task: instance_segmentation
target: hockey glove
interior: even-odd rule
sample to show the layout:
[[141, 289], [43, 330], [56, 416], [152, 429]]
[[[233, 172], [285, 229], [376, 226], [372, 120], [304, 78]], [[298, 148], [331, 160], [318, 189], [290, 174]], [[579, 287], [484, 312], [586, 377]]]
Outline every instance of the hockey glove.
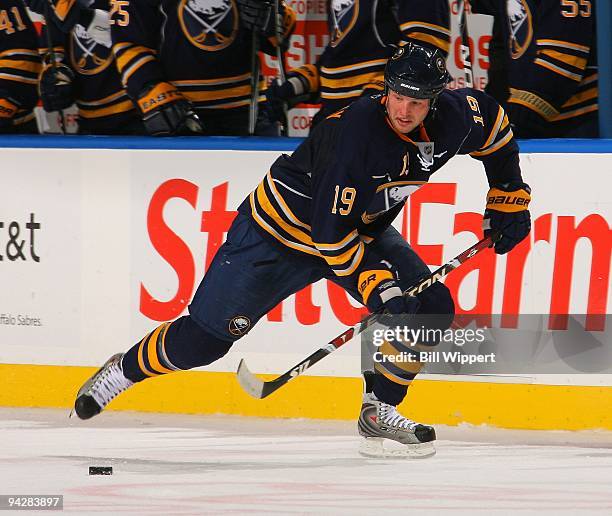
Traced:
[[13, 124], [13, 119], [19, 108], [19, 106], [16, 100], [12, 99], [6, 91], [0, 90], [0, 130], [10, 128]]
[[365, 271], [360, 274], [358, 280], [358, 291], [362, 296], [363, 302], [371, 312], [377, 312], [382, 310], [386, 313], [391, 314], [413, 314], [418, 311], [420, 304], [419, 300], [415, 297], [409, 296], [404, 296], [402, 291], [397, 281], [397, 275], [389, 263], [381, 260], [379, 269]]
[[192, 135], [203, 134], [203, 126], [188, 100], [172, 85], [168, 83], [159, 83], [146, 88], [139, 98], [138, 104], [143, 114], [143, 121], [145, 128], [150, 135], [159, 136]]
[[531, 198], [531, 189], [526, 183], [518, 182], [512, 182], [491, 187], [487, 195], [487, 203], [483, 221], [483, 228], [485, 237], [495, 231], [501, 232], [501, 238], [494, 244], [495, 252], [499, 254], [504, 254], [510, 251], [528, 235], [531, 229], [531, 220], [528, 208]]
[[49, 54], [44, 59], [44, 65], [39, 80], [39, 94], [45, 111], [49, 112], [58, 111], [65, 109], [72, 105], [74, 101], [73, 88], [74, 72], [67, 66], [60, 62], [52, 63]]

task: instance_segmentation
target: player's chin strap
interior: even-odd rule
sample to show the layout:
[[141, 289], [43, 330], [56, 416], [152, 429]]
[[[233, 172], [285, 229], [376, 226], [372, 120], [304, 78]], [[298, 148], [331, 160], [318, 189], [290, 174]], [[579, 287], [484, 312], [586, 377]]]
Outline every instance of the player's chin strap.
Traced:
[[[262, 399], [273, 393], [294, 378], [302, 374], [313, 365], [342, 346], [377, 321], [381, 313], [373, 313], [364, 318], [361, 322], [348, 329], [332, 340], [325, 346], [319, 349], [277, 378], [269, 381], [263, 381], [256, 377], [248, 368], [244, 360], [240, 361], [237, 372], [238, 381], [244, 390], [254, 398]], [[414, 296], [441, 280], [450, 272], [483, 250], [493, 246], [501, 238], [501, 233], [495, 232], [475, 244], [433, 272], [405, 291], [404, 295]]]

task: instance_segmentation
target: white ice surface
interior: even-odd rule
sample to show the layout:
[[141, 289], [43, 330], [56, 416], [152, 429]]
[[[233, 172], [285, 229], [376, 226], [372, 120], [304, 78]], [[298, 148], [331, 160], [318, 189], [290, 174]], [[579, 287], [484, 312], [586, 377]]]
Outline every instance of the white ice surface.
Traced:
[[[479, 427], [438, 427], [437, 456], [427, 459], [364, 459], [357, 454], [358, 439], [353, 422], [260, 419], [229, 416], [189, 416], [106, 412], [88, 422], [67, 419], [67, 411], [36, 409], [0, 409], [0, 494], [64, 494], [64, 513], [85, 514], [199, 515], [204, 514], [342, 514], [353, 515], [404, 514], [612, 514], [612, 433], [511, 431]], [[88, 466], [113, 466], [113, 476], [88, 476]], [[59, 514], [21, 511], [14, 514]]]

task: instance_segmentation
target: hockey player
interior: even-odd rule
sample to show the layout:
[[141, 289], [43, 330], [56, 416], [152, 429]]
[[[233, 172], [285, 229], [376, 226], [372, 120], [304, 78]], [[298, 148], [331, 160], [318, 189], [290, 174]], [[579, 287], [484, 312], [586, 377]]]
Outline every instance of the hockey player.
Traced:
[[[49, 112], [64, 110], [76, 102], [79, 117], [78, 124], [80, 134], [115, 135], [146, 134], [141, 118], [136, 107], [121, 84], [111, 48], [109, 5], [108, 0], [80, 0], [67, 3], [59, 0], [53, 5], [41, 0], [26, 0], [32, 10], [46, 16], [50, 25], [43, 30], [50, 32], [53, 49], [44, 48], [44, 66], [40, 78], [40, 93], [44, 109]], [[46, 32], [42, 39], [42, 46], [46, 47]]]
[[0, 6], [0, 134], [15, 133], [38, 133], [33, 110], [38, 100], [37, 87], [39, 73], [41, 65], [38, 53], [37, 34], [27, 12], [21, 0], [5, 0]]
[[448, 0], [328, 0], [328, 26], [330, 37], [329, 43], [315, 64], [306, 64], [289, 72], [285, 82], [273, 81], [266, 93], [269, 102], [266, 107], [271, 118], [285, 124], [283, 104], [294, 105], [301, 101], [320, 102], [321, 108], [312, 121], [313, 126], [332, 113], [337, 111], [360, 97], [380, 93], [384, 88], [383, 74], [386, 61], [394, 52], [397, 47], [412, 41], [441, 51], [446, 58], [450, 44], [450, 14]]
[[[130, 96], [138, 105], [148, 132], [153, 135], [192, 134], [202, 133], [213, 135], [248, 135], [249, 108], [251, 93], [251, 57], [254, 52], [252, 34], [256, 32], [261, 51], [273, 53], [276, 45], [285, 44], [295, 25], [295, 13], [281, 1], [279, 11], [282, 16], [282, 42], [277, 41], [272, 1], [264, 0], [144, 0], [137, 2], [113, 2], [112, 17], [113, 48], [122, 80]], [[266, 134], [262, 121], [256, 130], [256, 134]], [[273, 125], [268, 123], [268, 130], [275, 132]]]
[[486, 91], [502, 104], [508, 113], [516, 138], [542, 138], [565, 137], [589, 138], [598, 136], [598, 105], [595, 0], [566, 1], [552, 0], [471, 0], [473, 11], [494, 16], [493, 38], [490, 44], [490, 59], [489, 82]]
[[[362, 98], [322, 121], [291, 156], [281, 155], [255, 190], [241, 203], [224, 245], [219, 249], [189, 306], [189, 315], [162, 324], [125, 353], [113, 356], [78, 392], [74, 409], [82, 420], [98, 414], [111, 400], [134, 383], [166, 373], [210, 364], [226, 354], [236, 340], [244, 336], [270, 309], [291, 294], [323, 278], [330, 279], [374, 312], [383, 309], [392, 314], [436, 314], [437, 328], [446, 329], [452, 322], [455, 307], [448, 289], [439, 282], [414, 297], [402, 295], [403, 290], [430, 270], [391, 224], [408, 197], [456, 154], [469, 154], [483, 162], [490, 186], [484, 218], [484, 232], [501, 230], [503, 236], [495, 245], [496, 253], [507, 253], [530, 232], [529, 187], [522, 181], [517, 148], [504, 110], [484, 93], [469, 89], [450, 91], [444, 89], [449, 79], [442, 53], [410, 43], [397, 51], [385, 69], [386, 94]], [[417, 370], [386, 365], [381, 365], [370, 389], [365, 392], [359, 423], [366, 454], [386, 454], [384, 443], [390, 439], [405, 445], [406, 454], [432, 454], [435, 431], [431, 426], [419, 424], [399, 414], [396, 407], [404, 398]], [[369, 445], [383, 442], [383, 448]]]

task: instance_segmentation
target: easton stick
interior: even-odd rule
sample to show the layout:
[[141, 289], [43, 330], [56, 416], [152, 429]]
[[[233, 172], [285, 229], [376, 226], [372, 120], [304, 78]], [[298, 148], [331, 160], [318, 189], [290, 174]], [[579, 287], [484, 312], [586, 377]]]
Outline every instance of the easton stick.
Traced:
[[[237, 372], [238, 381], [244, 390], [254, 398], [263, 399], [276, 391], [291, 380], [302, 374], [308, 369], [325, 357], [333, 352], [361, 333], [376, 321], [381, 313], [374, 313], [367, 316], [360, 322], [347, 330], [313, 353], [276, 379], [268, 381], [263, 381], [254, 375], [248, 368], [244, 359], [240, 360]], [[483, 250], [490, 247], [498, 240], [501, 235], [497, 233], [484, 238], [427, 276], [423, 278], [415, 285], [404, 292], [405, 295], [414, 295], [421, 292], [439, 281], [452, 271]]]

